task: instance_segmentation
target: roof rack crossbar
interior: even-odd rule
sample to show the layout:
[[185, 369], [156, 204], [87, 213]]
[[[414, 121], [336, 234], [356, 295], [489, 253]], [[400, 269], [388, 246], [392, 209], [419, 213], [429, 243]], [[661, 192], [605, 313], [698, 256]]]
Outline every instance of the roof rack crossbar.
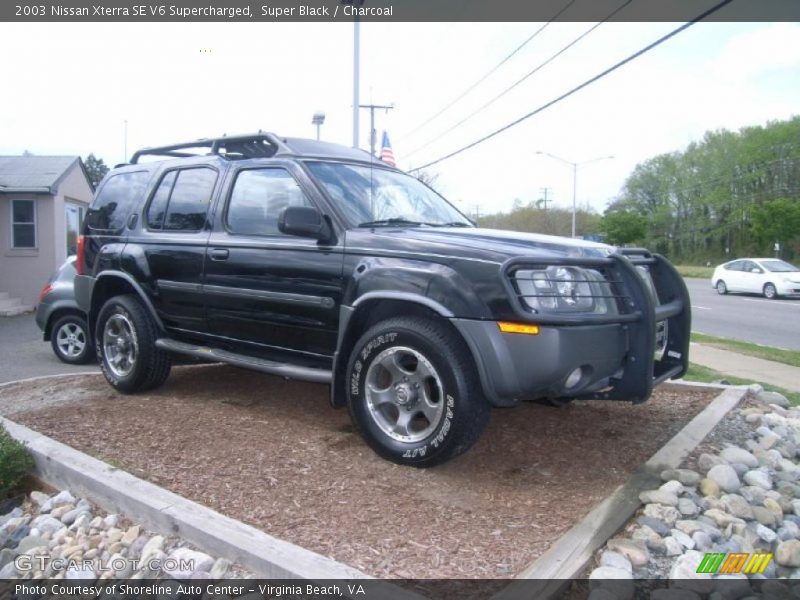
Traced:
[[[147, 147], [136, 151], [131, 157], [130, 164], [137, 164], [140, 158], [144, 156], [189, 157], [198, 155], [188, 152], [180, 152], [180, 150], [208, 148], [211, 155], [219, 155], [225, 157], [223, 152], [229, 145], [250, 150], [255, 157], [273, 156], [278, 153], [290, 151], [278, 136], [272, 133], [259, 131], [258, 133], [241, 135], [225, 136], [214, 138], [202, 138], [194, 141], [155, 147]], [[263, 147], [264, 141], [275, 149], [270, 153], [264, 152]]]

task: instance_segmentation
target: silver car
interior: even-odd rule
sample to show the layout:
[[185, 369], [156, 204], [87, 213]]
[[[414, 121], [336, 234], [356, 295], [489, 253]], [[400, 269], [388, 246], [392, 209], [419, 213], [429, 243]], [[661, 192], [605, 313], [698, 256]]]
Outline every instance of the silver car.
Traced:
[[50, 341], [55, 355], [62, 361], [69, 364], [83, 364], [95, 359], [93, 343], [89, 335], [85, 313], [79, 309], [75, 299], [73, 283], [76, 272], [74, 265], [76, 257], [72, 256], [64, 263], [51, 278], [41, 291], [35, 317], [37, 325], [43, 332], [44, 341]]

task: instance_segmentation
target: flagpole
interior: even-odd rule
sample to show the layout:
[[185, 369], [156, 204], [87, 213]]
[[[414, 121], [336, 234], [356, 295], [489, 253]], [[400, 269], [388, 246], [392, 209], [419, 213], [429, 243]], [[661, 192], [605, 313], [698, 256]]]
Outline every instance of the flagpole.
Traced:
[[359, 19], [356, 15], [354, 19], [354, 59], [353, 92], [353, 148], [359, 148], [359, 113], [360, 109], [359, 90], [360, 80], [359, 82], [360, 72], [359, 58], [360, 52], [360, 26]]

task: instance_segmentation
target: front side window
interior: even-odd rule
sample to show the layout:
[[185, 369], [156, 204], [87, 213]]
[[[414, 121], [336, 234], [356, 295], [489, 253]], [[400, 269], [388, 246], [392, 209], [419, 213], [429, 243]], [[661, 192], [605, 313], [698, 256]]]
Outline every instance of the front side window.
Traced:
[[316, 162], [307, 162], [308, 167], [313, 175], [320, 181], [334, 201], [345, 212], [347, 219], [355, 225], [364, 226], [401, 224], [439, 226], [456, 226], [471, 227], [470, 221], [455, 208], [440, 196], [416, 179], [405, 174], [385, 169], [353, 164]]
[[12, 200], [12, 248], [36, 248], [36, 243], [35, 204], [33, 200]]
[[162, 179], [148, 207], [146, 217], [147, 224], [150, 229], [173, 231], [200, 231], [204, 227], [217, 177], [216, 171], [208, 168], [192, 168], [167, 173]]
[[278, 219], [282, 210], [290, 206], [310, 206], [309, 202], [292, 176], [282, 168], [267, 168], [241, 171], [237, 176], [230, 198], [226, 219], [227, 228], [232, 234], [268, 236], [282, 235], [278, 229]]
[[114, 175], [106, 180], [86, 215], [86, 223], [90, 229], [99, 230], [119, 230], [124, 226], [129, 214], [146, 189], [150, 174], [146, 170]]

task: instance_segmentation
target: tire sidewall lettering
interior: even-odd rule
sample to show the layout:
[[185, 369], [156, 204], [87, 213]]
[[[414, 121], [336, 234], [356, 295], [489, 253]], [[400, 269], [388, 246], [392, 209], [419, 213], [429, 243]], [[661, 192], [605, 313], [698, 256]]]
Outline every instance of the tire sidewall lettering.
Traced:
[[361, 349], [357, 358], [354, 363], [350, 380], [350, 393], [352, 397], [358, 397], [362, 394], [360, 392], [361, 384], [361, 377], [364, 370], [364, 365], [373, 353], [380, 347], [393, 342], [397, 337], [397, 332], [388, 332], [388, 333], [377, 335], [366, 344]]

